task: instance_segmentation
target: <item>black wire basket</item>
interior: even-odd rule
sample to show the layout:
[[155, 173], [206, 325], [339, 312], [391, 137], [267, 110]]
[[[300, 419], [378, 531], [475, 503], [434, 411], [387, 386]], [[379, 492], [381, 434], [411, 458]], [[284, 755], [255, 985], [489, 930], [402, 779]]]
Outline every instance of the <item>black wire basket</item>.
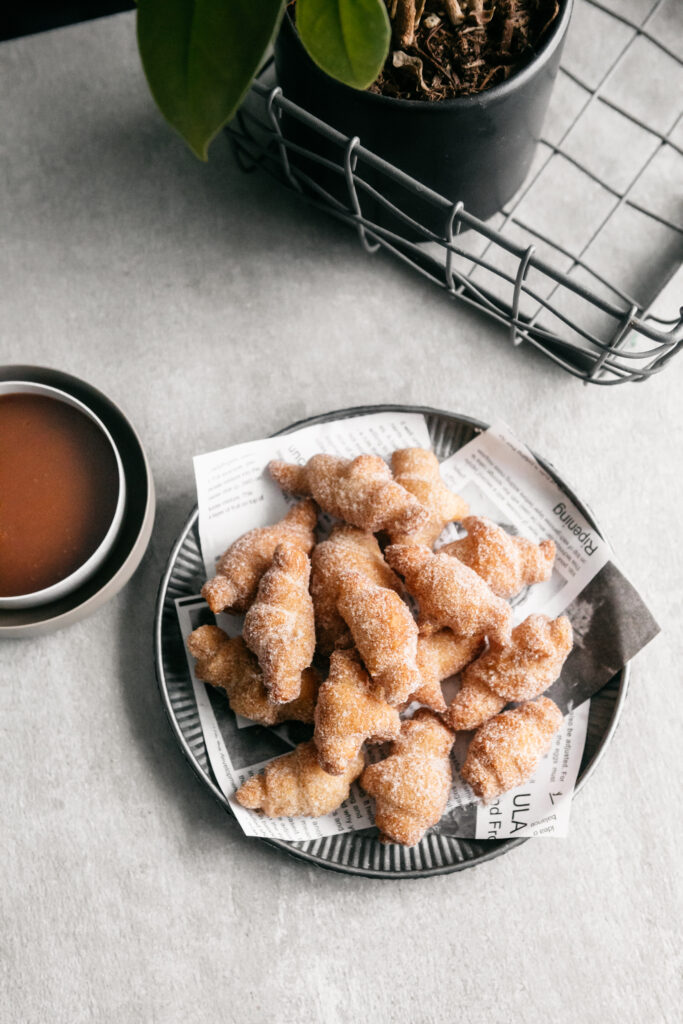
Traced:
[[[385, 249], [455, 297], [476, 308], [507, 329], [512, 344], [529, 343], [576, 377], [601, 386], [643, 380], [662, 370], [683, 344], [683, 308], [663, 317], [653, 306], [653, 299], [678, 271], [683, 253], [683, 226], [639, 201], [636, 186], [662, 149], [679, 161], [683, 156], [676, 134], [683, 116], [679, 111], [669, 128], [662, 132], [610, 98], [604, 84], [631, 58], [635, 40], [643, 40], [679, 68], [683, 66], [678, 55], [647, 28], [663, 1], [658, 1], [640, 26], [594, 0], [584, 0], [584, 6], [616, 21], [628, 37], [598, 83], [588, 84], [564, 65], [561, 74], [582, 93], [578, 111], [557, 142], [541, 142], [543, 160], [501, 215], [485, 223], [467, 212], [462, 202], [452, 203], [363, 147], [359, 138], [345, 136], [287, 99], [275, 81], [273, 64], [266, 65], [228, 131], [240, 166], [247, 171], [261, 166], [302, 197], [353, 227], [368, 254]], [[523, 218], [532, 189], [552, 159], [563, 161], [608, 197], [607, 205], [590, 224], [590, 235], [578, 252], [552, 240], [552, 225], [547, 233]], [[571, 147], [562, 148], [579, 121], [598, 106], [634, 125], [653, 140], [649, 154], [625, 189], [620, 190], [576, 159]], [[666, 245], [658, 244], [657, 274], [653, 284], [652, 259], [647, 256], [646, 290], [622, 286], [591, 257], [596, 242], [625, 208], [666, 234]], [[441, 232], [425, 227], [406, 212], [397, 196], [416, 197], [434, 209], [443, 225]], [[311, 145], [295, 142], [282, 127], [283, 115], [306, 128]], [[311, 169], [323, 167], [337, 187], [326, 188]], [[578, 193], [575, 200], [585, 220], [585, 203]], [[389, 186], [392, 202], [384, 195], [383, 184]]]

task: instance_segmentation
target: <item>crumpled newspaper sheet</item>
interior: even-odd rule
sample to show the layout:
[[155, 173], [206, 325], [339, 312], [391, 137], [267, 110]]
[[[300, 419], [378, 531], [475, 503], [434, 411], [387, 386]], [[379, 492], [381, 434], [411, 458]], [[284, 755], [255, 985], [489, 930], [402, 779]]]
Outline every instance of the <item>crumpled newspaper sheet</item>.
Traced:
[[[552, 536], [558, 552], [551, 580], [525, 590], [512, 601], [516, 624], [533, 612], [570, 615], [576, 642], [559, 679], [547, 692], [565, 713], [563, 724], [530, 781], [485, 806], [458, 776], [472, 734], [459, 733], [453, 751], [454, 783], [445, 814], [436, 829], [447, 835], [471, 838], [543, 837], [567, 835], [572, 797], [584, 749], [591, 697], [658, 632], [658, 627], [635, 590], [615, 564], [608, 545], [587, 522], [572, 501], [506, 427], [497, 424], [475, 438], [440, 465], [443, 479], [469, 502], [472, 513], [485, 515], [509, 530], [537, 541]], [[385, 412], [310, 426], [286, 435], [239, 445], [195, 457], [200, 539], [207, 578], [224, 549], [247, 530], [281, 519], [290, 501], [266, 473], [267, 462], [275, 457], [300, 464], [319, 451], [349, 456], [370, 451], [388, 459], [394, 449], [411, 446], [432, 447], [424, 417], [419, 413]], [[245, 834], [300, 842], [373, 826], [373, 801], [354, 783], [349, 799], [336, 811], [321, 818], [268, 818], [240, 806], [233, 797], [237, 787], [272, 760], [311, 735], [311, 726], [291, 722], [268, 729], [233, 714], [223, 693], [197, 680], [189, 653], [188, 663], [211, 768]], [[199, 594], [176, 600], [182, 638], [202, 624], [216, 622], [230, 635], [241, 634], [242, 616], [212, 614]], [[454, 523], [445, 530], [439, 544], [459, 536]], [[445, 695], [456, 692], [457, 682], [445, 683]], [[370, 756], [374, 760], [384, 752], [371, 747]]]

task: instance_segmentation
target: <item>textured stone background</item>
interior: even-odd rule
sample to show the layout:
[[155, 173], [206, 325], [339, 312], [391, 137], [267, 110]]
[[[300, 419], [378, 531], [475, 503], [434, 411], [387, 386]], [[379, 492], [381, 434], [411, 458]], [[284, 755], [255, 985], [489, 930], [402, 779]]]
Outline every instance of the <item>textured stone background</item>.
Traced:
[[[223, 140], [216, 142], [208, 167], [197, 163], [157, 117], [138, 68], [130, 14], [1, 45], [0, 361], [46, 364], [80, 375], [107, 393], [129, 414], [147, 447], [158, 489], [157, 523], [149, 552], [131, 585], [94, 617], [50, 638], [0, 643], [2, 758], [2, 1022], [145, 1021], [326, 1022], [610, 1022], [675, 1021], [680, 1007], [680, 818], [675, 785], [680, 776], [681, 577], [681, 360], [645, 385], [587, 389], [525, 348], [513, 350], [502, 333], [387, 259], [365, 257], [353, 236], [274, 187], [266, 177], [240, 175]], [[152, 657], [153, 598], [170, 546], [193, 502], [192, 453], [263, 435], [301, 416], [354, 404], [388, 401], [422, 403], [489, 419], [500, 417], [557, 466], [595, 511], [626, 568], [663, 626], [663, 634], [635, 661], [629, 700], [610, 751], [575, 805], [570, 838], [529, 844], [477, 870], [422, 881], [378, 882], [329, 873], [292, 860], [244, 836], [193, 776], [180, 753], [157, 696]]]

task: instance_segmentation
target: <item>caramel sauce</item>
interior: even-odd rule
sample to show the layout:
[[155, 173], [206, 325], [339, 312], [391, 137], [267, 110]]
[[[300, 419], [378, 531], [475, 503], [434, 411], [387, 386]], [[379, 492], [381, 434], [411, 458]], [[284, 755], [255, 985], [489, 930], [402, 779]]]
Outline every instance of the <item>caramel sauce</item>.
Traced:
[[109, 441], [95, 423], [77, 409], [51, 397], [34, 394], [15, 393], [0, 396], [0, 597], [32, 593], [52, 585], [68, 576], [88, 559], [101, 543], [113, 519], [118, 496], [118, 474], [116, 460]]

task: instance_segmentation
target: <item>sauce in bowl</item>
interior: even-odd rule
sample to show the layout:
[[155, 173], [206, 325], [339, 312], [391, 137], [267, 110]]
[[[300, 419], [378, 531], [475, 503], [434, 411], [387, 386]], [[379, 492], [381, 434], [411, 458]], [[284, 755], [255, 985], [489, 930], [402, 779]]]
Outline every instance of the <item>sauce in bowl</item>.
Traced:
[[85, 563], [101, 544], [113, 521], [119, 494], [118, 466], [110, 441], [96, 423], [78, 409], [56, 398], [30, 393], [0, 394], [0, 597], [32, 594], [63, 580]]

